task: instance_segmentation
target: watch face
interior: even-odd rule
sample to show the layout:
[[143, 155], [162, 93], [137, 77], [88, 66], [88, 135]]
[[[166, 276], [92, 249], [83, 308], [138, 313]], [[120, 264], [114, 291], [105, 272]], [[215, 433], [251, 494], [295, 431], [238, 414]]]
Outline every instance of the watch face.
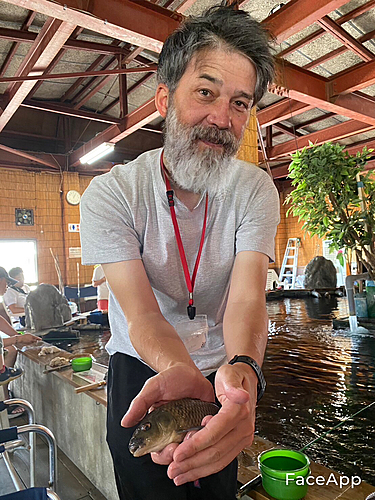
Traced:
[[79, 192], [74, 190], [69, 190], [66, 196], [66, 198], [67, 202], [72, 205], [78, 205], [80, 202], [81, 197]]

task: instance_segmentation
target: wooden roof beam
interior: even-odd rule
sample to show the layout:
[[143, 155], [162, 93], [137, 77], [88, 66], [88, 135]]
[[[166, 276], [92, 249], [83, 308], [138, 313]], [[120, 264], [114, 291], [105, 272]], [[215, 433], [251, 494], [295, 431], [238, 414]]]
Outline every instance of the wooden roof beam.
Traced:
[[[5, 58], [3, 63], [0, 69], [0, 77], [4, 75], [13, 57], [17, 51], [19, 46], [19, 42], [13, 42], [11, 47], [8, 53]], [[35, 17], [36, 13], [32, 11], [30, 11], [27, 16], [25, 22], [22, 24], [21, 31], [27, 31], [28, 29], [31, 25], [32, 24]]]
[[292, 0], [262, 22], [277, 39], [277, 43], [281, 43], [295, 34], [298, 33], [336, 9], [347, 3], [346, 0]]
[[286, 98], [277, 102], [258, 111], [257, 112], [257, 118], [261, 127], [267, 127], [276, 123], [290, 119], [293, 117], [303, 113], [313, 108], [313, 106]]
[[350, 93], [355, 91], [362, 90], [374, 84], [375, 84], [375, 61], [372, 61], [347, 71], [339, 77], [333, 77], [330, 81], [331, 91], [332, 95], [336, 95]]
[[[338, 99], [335, 95], [339, 93], [333, 91], [335, 82], [331, 82], [327, 79], [291, 64], [284, 61], [278, 64], [278, 70], [275, 83], [270, 85], [269, 91], [282, 96], [289, 97], [293, 99], [343, 116], [375, 126], [374, 108], [362, 105], [363, 97], [357, 96], [351, 100]], [[375, 61], [366, 64], [358, 70], [361, 76], [364, 67], [372, 68], [374, 72], [368, 71], [363, 78], [375, 82]], [[351, 81], [362, 78], [354, 72]], [[367, 86], [372, 84], [370, 83], [364, 84], [362, 80], [362, 85]], [[350, 81], [345, 83], [350, 86]], [[345, 75], [346, 82], [348, 75]]]
[[[284, 57], [289, 54], [303, 47], [309, 43], [321, 37], [326, 33], [324, 29], [319, 29], [313, 33], [285, 49], [278, 54], [278, 57]], [[358, 17], [364, 13], [375, 7], [375, 0], [371, 0], [365, 4], [360, 6], [337, 19], [336, 23], [340, 25], [340, 26], [345, 23]]]
[[60, 20], [74, 24], [98, 33], [130, 43], [136, 46], [143, 47], [156, 52], [160, 52], [164, 41], [171, 32], [178, 27], [183, 18], [180, 14], [143, 0], [132, 1], [128, 0], [92, 0], [83, 7], [88, 10], [83, 11], [82, 0], [66, 0], [62, 3], [52, 2], [48, 0], [6, 0], [6, 2], [50, 16]]
[[349, 50], [350, 50], [362, 59], [367, 62], [372, 61], [375, 57], [373, 53], [358, 41], [354, 37], [348, 33], [340, 26], [334, 21], [327, 16], [325, 16], [316, 23], [323, 27], [324, 30], [335, 38], [341, 43]]
[[[48, 66], [77, 26], [70, 23], [48, 18], [44, 24], [35, 41], [23, 61], [17, 73], [25, 75], [32, 73], [36, 76], [41, 75]], [[0, 132], [4, 128], [28, 94], [38, 81], [35, 80], [13, 84], [8, 90], [7, 95], [7, 102], [0, 117]]]
[[269, 159], [275, 159], [293, 153], [298, 149], [305, 147], [309, 147], [310, 140], [314, 145], [318, 145], [328, 141], [337, 141], [346, 137], [366, 132], [374, 128], [373, 126], [353, 120], [350, 120], [319, 131], [305, 135], [305, 136], [291, 140], [281, 144], [277, 145], [270, 149], [269, 154]]
[[42, 165], [47, 166], [55, 170], [59, 170], [59, 166], [54, 163], [53, 161], [49, 161], [32, 155], [23, 151], [17, 150], [4, 145], [0, 144], [0, 150], [2, 150], [8, 153], [14, 154], [14, 155], [25, 158], [32, 161], [36, 162]]

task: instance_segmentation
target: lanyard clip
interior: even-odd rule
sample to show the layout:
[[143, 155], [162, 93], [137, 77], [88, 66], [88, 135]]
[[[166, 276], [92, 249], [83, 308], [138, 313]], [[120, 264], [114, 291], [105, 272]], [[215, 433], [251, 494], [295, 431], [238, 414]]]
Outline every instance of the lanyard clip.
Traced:
[[168, 200], [169, 207], [173, 207], [174, 205], [174, 201], [173, 196], [174, 198], [174, 194], [173, 190], [167, 190], [166, 192]]
[[188, 307], [187, 305], [187, 310], [188, 316], [190, 320], [194, 320], [196, 313], [196, 307], [191, 305], [189, 305]]

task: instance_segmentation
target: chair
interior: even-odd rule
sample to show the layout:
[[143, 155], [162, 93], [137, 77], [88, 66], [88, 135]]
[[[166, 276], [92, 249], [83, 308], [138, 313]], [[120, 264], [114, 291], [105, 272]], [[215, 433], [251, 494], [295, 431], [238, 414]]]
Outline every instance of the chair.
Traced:
[[[56, 500], [60, 500], [54, 490], [56, 486], [56, 466], [57, 448], [55, 439], [53, 434], [47, 427], [35, 424], [34, 411], [30, 403], [21, 399], [12, 399], [0, 401], [0, 414], [1, 418], [0, 441], [0, 453], [3, 457], [8, 470], [17, 492], [0, 497], [1, 500], [42, 500], [47, 499]], [[49, 449], [49, 488], [35, 488], [35, 454], [34, 437], [35, 433], [39, 434], [45, 437], [48, 443]], [[11, 462], [9, 453], [17, 449], [26, 449], [30, 450], [30, 484], [31, 488], [25, 490]], [[9, 421], [7, 415], [7, 407], [15, 405], [24, 407], [28, 416], [29, 424], [20, 426], [9, 427]], [[24, 434], [29, 434], [29, 445], [26, 445], [25, 441], [19, 437]], [[0, 399], [2, 399], [3, 391], [0, 390]]]

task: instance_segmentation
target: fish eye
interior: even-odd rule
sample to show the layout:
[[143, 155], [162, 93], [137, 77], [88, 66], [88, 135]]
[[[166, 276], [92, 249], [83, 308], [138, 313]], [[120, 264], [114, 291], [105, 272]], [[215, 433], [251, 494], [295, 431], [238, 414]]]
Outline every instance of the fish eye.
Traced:
[[141, 426], [141, 430], [143, 431], [147, 431], [151, 429], [151, 425], [152, 426], [150, 422], [148, 422], [146, 423]]

